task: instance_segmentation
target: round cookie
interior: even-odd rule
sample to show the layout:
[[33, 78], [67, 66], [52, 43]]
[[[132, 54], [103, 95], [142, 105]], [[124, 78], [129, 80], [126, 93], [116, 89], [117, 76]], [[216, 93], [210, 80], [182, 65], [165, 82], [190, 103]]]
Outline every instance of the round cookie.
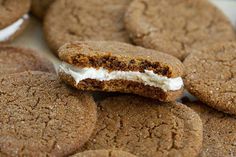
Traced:
[[55, 0], [32, 0], [31, 9], [32, 13], [37, 17], [41, 19], [43, 19], [45, 15], [47, 10], [49, 7]]
[[127, 7], [131, 0], [82, 0], [58, 0], [51, 5], [45, 18], [44, 25], [44, 30], [47, 42], [52, 50], [56, 53], [58, 48], [67, 42], [81, 40], [81, 41], [88, 40], [112, 40], [124, 42], [130, 42], [129, 37], [124, 27], [123, 18]]
[[234, 116], [230, 116], [223, 113], [217, 111], [204, 105], [203, 103], [199, 102], [195, 102], [191, 103], [187, 103], [189, 107], [190, 107], [196, 111], [200, 116], [202, 120], [203, 124], [203, 138], [203, 145], [202, 152], [199, 157], [229, 157], [236, 156], [236, 142], [235, 144], [236, 138], [236, 117]]
[[198, 115], [189, 108], [177, 102], [167, 103], [161, 103], [153, 100], [135, 96], [123, 96], [119, 97], [108, 98], [98, 103], [98, 120], [93, 134], [89, 140], [80, 150], [113, 149], [120, 149], [131, 153], [141, 157], [153, 157], [160, 156], [164, 157], [166, 156], [170, 157], [178, 156], [187, 157], [190, 153], [192, 157], [197, 156], [200, 151], [202, 144], [202, 124]]
[[210, 47], [201, 51], [190, 54], [184, 61], [185, 69], [186, 76], [184, 76], [184, 80], [185, 86], [191, 94], [192, 94], [208, 105], [218, 110], [228, 113], [232, 114], [236, 114], [236, 43], [222, 43]]
[[71, 157], [135, 157], [135, 155], [130, 154], [130, 153], [118, 150], [89, 150], [84, 152], [82, 152], [74, 155]]
[[130, 34], [132, 39], [136, 44], [141, 45], [147, 48], [150, 48], [165, 52], [177, 57], [182, 60], [193, 50], [198, 50], [206, 46], [219, 42], [227, 41], [231, 41], [236, 39], [235, 32], [229, 21], [224, 15], [221, 11], [214, 6], [207, 0], [160, 0], [134, 0], [130, 5], [127, 12], [125, 20], [126, 28]]
[[42, 72], [24, 72], [19, 74], [6, 75], [0, 78], [0, 122], [1, 126], [0, 131], [0, 155], [3, 154], [7, 156], [57, 156], [57, 157], [69, 155], [73, 153], [88, 140], [95, 126], [96, 120], [96, 105], [91, 95], [85, 93], [76, 91], [70, 88], [57, 79], [57, 76], [53, 74]]
[[51, 64], [47, 59], [42, 57], [32, 50], [28, 49], [10, 46], [5, 45], [1, 45], [0, 48], [0, 76], [4, 74], [9, 74], [22, 72], [30, 70], [39, 71], [51, 72], [55, 72], [52, 62]]
[[5, 42], [9, 41], [13, 39], [21, 33], [25, 28], [28, 22], [28, 16], [27, 14], [30, 8], [31, 1], [29, 0], [0, 0], [0, 20], [1, 18], [0, 25], [0, 42]]

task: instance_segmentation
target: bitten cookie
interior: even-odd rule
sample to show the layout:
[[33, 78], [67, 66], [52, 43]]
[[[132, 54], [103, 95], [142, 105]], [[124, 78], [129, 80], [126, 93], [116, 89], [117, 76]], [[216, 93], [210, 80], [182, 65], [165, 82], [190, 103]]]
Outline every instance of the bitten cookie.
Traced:
[[90, 151], [86, 151], [84, 152], [78, 153], [72, 156], [73, 157], [135, 157], [135, 155], [130, 154], [130, 153], [118, 150], [88, 150]]
[[201, 51], [190, 54], [184, 61], [186, 75], [184, 79], [185, 85], [189, 92], [201, 100], [201, 101], [214, 108], [221, 111], [232, 114], [236, 114], [236, 43], [220, 43], [222, 44], [217, 44], [206, 49]]
[[192, 103], [187, 103], [189, 107], [190, 107], [196, 111], [200, 116], [202, 120], [203, 124], [204, 131], [203, 134], [203, 145], [202, 152], [199, 157], [231, 157], [236, 156], [236, 125], [236, 117], [234, 116], [230, 116], [223, 113], [217, 111], [206, 106], [200, 102], [194, 102]]
[[169, 55], [151, 50], [133, 46], [133, 45], [118, 42], [100, 41], [82, 41], [80, 42], [74, 42], [66, 44], [59, 49], [59, 58], [63, 61], [59, 68], [59, 77], [67, 83], [81, 90], [103, 91], [112, 92], [131, 93], [164, 101], [171, 101], [175, 100], [181, 96], [183, 89], [183, 82], [181, 77], [183, 73], [183, 65], [179, 60]]
[[197, 50], [214, 43], [226, 41], [231, 41], [236, 39], [235, 32], [229, 21], [224, 15], [221, 11], [214, 6], [207, 0], [138, 0], [134, 0], [129, 7], [126, 16], [125, 21], [127, 30], [130, 32], [131, 37], [136, 44], [144, 46], [144, 47], [159, 50], [177, 57], [182, 60], [191, 52], [196, 49]]
[[29, 16], [28, 13], [30, 6], [31, 1], [29, 0], [0, 0], [0, 43], [9, 41], [13, 39], [20, 34], [24, 30], [27, 25]]
[[0, 77], [0, 146], [0, 155], [13, 156], [53, 156], [60, 157], [72, 154], [88, 140], [95, 126], [96, 120], [96, 106], [92, 97], [88, 94], [76, 91], [70, 88], [58, 80], [56, 75], [42, 72], [25, 72], [17, 74], [7, 75]]
[[198, 115], [189, 108], [177, 102], [167, 103], [161, 103], [156, 101], [135, 96], [125, 96], [121, 97], [108, 98], [104, 101], [98, 102], [98, 120], [93, 134], [87, 143], [83, 146], [81, 150], [109, 149], [114, 148], [120, 149], [127, 151], [140, 157], [155, 157], [159, 156], [164, 157], [177, 157], [175, 156], [188, 157], [191, 153], [191, 157], [197, 156], [201, 149], [202, 143], [202, 123]]
[[56, 53], [59, 47], [68, 42], [80, 40], [82, 41], [87, 40], [111, 40], [125, 42], [130, 42], [129, 36], [124, 27], [124, 22], [123, 20], [126, 9], [131, 0], [57, 0], [50, 8], [45, 18], [44, 25], [44, 30], [47, 42], [52, 50]]
[[22, 72], [32, 70], [36, 71], [55, 72], [54, 68], [52, 63], [51, 63], [45, 58], [37, 54], [38, 53], [33, 51], [33, 50], [22, 48], [12, 46], [2, 45], [0, 47], [0, 76], [5, 74], [9, 74]]
[[40, 19], [43, 19], [47, 11], [47, 10], [49, 7], [55, 0], [32, 0], [31, 10], [34, 15]]

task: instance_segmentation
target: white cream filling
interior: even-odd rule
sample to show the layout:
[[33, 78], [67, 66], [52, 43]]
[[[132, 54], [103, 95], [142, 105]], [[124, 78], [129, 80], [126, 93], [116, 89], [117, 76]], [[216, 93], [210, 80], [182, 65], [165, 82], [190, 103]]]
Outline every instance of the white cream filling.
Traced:
[[22, 25], [24, 21], [25, 20], [29, 18], [29, 16], [30, 15], [26, 14], [23, 16], [18, 20], [9, 26], [5, 28], [0, 30], [0, 41], [5, 41], [7, 40], [14, 34], [19, 30]]
[[94, 68], [80, 68], [72, 66], [66, 63], [62, 63], [59, 67], [59, 72], [63, 72], [73, 77], [77, 84], [81, 81], [87, 79], [94, 79], [100, 81], [118, 80], [119, 79], [132, 81], [142, 83], [145, 85], [147, 85], [160, 88], [165, 91], [173, 91], [181, 89], [183, 86], [183, 81], [181, 77], [174, 78], [170, 78], [156, 74], [153, 71], [149, 70], [145, 70], [145, 72], [144, 73], [131, 71], [112, 71], [110, 72], [106, 69], [102, 68], [102, 67], [98, 69]]

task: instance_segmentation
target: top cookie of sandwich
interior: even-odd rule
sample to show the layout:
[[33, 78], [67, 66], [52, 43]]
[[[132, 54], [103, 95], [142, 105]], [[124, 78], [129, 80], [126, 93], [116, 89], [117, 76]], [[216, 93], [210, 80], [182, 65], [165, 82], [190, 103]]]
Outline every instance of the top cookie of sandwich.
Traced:
[[124, 42], [130, 42], [128, 35], [125, 29], [123, 20], [125, 12], [130, 0], [68, 0], [57, 0], [49, 9], [47, 14], [45, 18], [44, 29], [49, 46], [55, 51], [61, 46], [67, 42], [78, 40], [112, 40]]
[[130, 32], [131, 37], [136, 44], [141, 45], [145, 47], [154, 49], [168, 53], [179, 58], [180, 59], [184, 59], [191, 49], [200, 49], [208, 45], [222, 41], [228, 41], [235, 40], [235, 32], [228, 19], [224, 16], [222, 12], [215, 7], [206, 0], [134, 0], [129, 7], [126, 16], [125, 21], [127, 30]]
[[0, 0], [0, 29], [2, 29], [13, 23], [19, 19], [25, 14], [29, 11], [30, 7], [31, 0]]

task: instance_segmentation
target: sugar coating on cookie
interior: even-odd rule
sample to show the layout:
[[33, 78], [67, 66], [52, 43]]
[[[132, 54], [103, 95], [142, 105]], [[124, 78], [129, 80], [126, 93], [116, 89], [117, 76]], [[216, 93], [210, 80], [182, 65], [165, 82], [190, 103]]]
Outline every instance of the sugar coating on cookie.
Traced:
[[232, 114], [236, 114], [236, 43], [220, 43], [222, 44], [217, 44], [201, 51], [190, 54], [184, 61], [186, 77], [185, 75], [184, 79], [185, 85], [189, 92], [201, 100], [201, 101], [214, 108], [221, 111]]
[[176, 99], [181, 95], [183, 87], [183, 82], [181, 77], [183, 73], [183, 67], [181, 62], [177, 59], [169, 55], [151, 50], [138, 47], [128, 44], [118, 42], [100, 41], [87, 41], [82, 42], [74, 42], [66, 44], [59, 49], [59, 58], [63, 61], [59, 68], [59, 74], [62, 79], [71, 85], [79, 89], [86, 90], [117, 92], [132, 93], [157, 99], [164, 101], [171, 101]]
[[24, 72], [19, 74], [6, 75], [0, 78], [0, 147], [0, 155], [13, 156], [56, 156], [60, 157], [72, 154], [87, 141], [91, 134], [96, 122], [96, 106], [93, 98], [89, 94], [73, 90], [64, 84], [53, 74], [42, 72]]
[[131, 0], [69, 0], [57, 0], [50, 8], [45, 18], [44, 25], [44, 30], [48, 44], [53, 49], [56, 54], [58, 49], [58, 48], [67, 42], [81, 40], [79, 41], [90, 40], [108, 40], [126, 42], [130, 42], [129, 36], [125, 29], [123, 20], [125, 12]]
[[207, 0], [138, 0], [134, 0], [129, 7], [125, 17], [126, 28], [130, 34], [132, 39], [136, 44], [141, 45], [145, 47], [155, 49], [172, 55], [177, 57], [182, 60], [191, 52], [196, 49], [197, 50], [214, 43], [226, 41], [231, 41], [236, 39], [235, 31], [233, 27], [227, 18], [223, 13]]
[[236, 118], [235, 116], [231, 116], [215, 110], [206, 106], [206, 105], [200, 102], [193, 102], [191, 103], [186, 103], [189, 107], [193, 109], [198, 113], [202, 120], [203, 124], [203, 146], [202, 151], [200, 155], [200, 157], [229, 157], [236, 156], [236, 148], [235, 150], [236, 144]]
[[22, 72], [30, 70], [36, 71], [55, 72], [53, 64], [45, 58], [40, 55], [36, 52], [30, 49], [16, 47], [4, 45], [0, 46], [0, 76], [2, 75], [16, 73]]
[[28, 22], [27, 22], [29, 17], [28, 12], [30, 7], [31, 1], [29, 0], [0, 0], [0, 20], [1, 18], [0, 27], [0, 42], [5, 42], [13, 39], [23, 31], [26, 26]]
[[72, 157], [136, 157], [136, 156], [127, 152], [119, 150], [90, 150], [86, 151], [79, 153], [76, 154], [71, 156]]

